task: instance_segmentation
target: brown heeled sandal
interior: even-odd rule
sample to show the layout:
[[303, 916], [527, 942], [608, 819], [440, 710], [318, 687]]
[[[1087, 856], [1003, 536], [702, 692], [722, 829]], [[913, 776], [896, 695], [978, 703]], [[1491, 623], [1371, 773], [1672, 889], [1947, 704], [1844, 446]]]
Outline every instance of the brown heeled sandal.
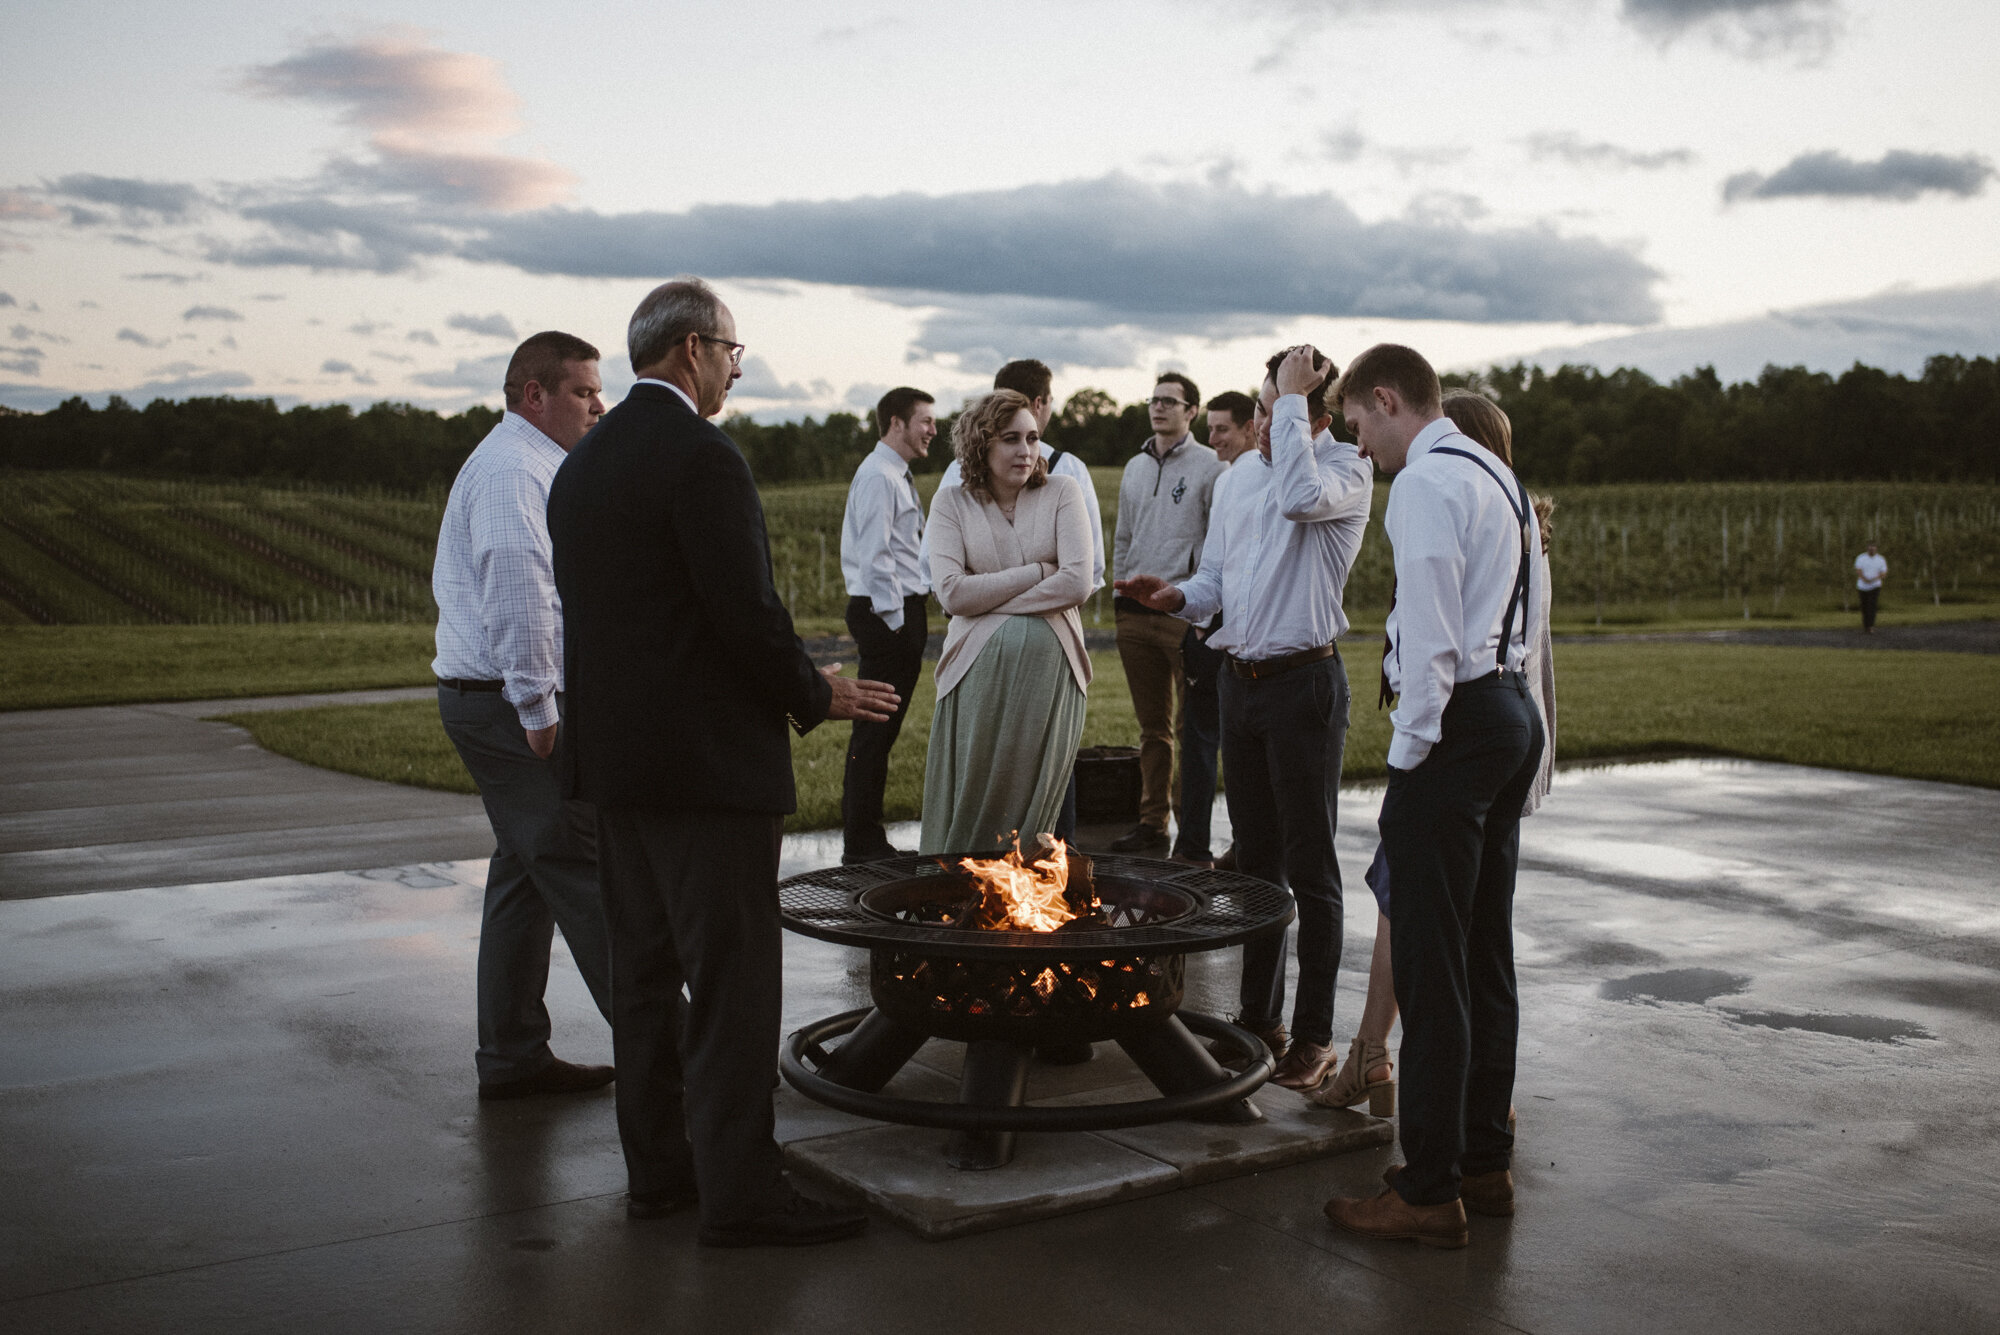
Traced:
[[[1370, 1115], [1387, 1119], [1395, 1114], [1396, 1087], [1389, 1052], [1385, 1044], [1369, 1041], [1357, 1036], [1351, 1044], [1348, 1056], [1337, 1071], [1314, 1089], [1303, 1092], [1309, 1101], [1320, 1106], [1332, 1108], [1351, 1108], [1366, 1099]], [[1391, 1066], [1390, 1078], [1374, 1081], [1367, 1080], [1367, 1072], [1382, 1066]]]

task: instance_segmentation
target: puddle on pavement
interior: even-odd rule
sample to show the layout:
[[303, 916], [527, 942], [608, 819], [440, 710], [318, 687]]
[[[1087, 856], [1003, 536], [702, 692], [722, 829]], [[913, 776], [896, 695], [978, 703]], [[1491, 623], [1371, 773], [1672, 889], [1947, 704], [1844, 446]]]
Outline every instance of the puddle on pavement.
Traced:
[[1599, 995], [1608, 1000], [1645, 1000], [1702, 1004], [1715, 997], [1741, 993], [1749, 988], [1752, 980], [1749, 976], [1713, 969], [1690, 968], [1634, 975], [1620, 979], [1607, 980], [1600, 986]]
[[1740, 1011], [1725, 1007], [1720, 1009], [1733, 1023], [1779, 1030], [1802, 1030], [1879, 1043], [1891, 1043], [1907, 1039], [1934, 1039], [1935, 1035], [1921, 1025], [1882, 1017], [1852, 1014], [1804, 1014]]

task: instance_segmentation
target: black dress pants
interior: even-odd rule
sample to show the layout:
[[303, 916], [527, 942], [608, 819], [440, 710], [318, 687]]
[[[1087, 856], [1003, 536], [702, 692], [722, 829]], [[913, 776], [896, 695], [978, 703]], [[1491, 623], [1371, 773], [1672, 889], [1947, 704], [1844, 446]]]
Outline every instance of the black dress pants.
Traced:
[[1860, 607], [1864, 630], [1872, 629], [1876, 623], [1879, 607], [1880, 589], [1858, 590]]
[[1458, 1198], [1462, 1175], [1500, 1170], [1510, 1165], [1513, 1139], [1508, 1127], [1519, 1023], [1511, 919], [1521, 812], [1544, 750], [1544, 728], [1523, 679], [1514, 674], [1458, 683], [1442, 717], [1442, 738], [1415, 769], [1392, 769], [1378, 824], [1389, 869], [1394, 989], [1402, 1018], [1400, 1135], [1407, 1163], [1393, 1182], [1396, 1192], [1413, 1205], [1441, 1204]]
[[742, 812], [599, 810], [600, 866], [610, 927], [617, 1119], [632, 1193], [651, 1197], [699, 1187], [701, 1220], [709, 1225], [731, 1224], [774, 1208], [785, 1200], [772, 1103], [781, 1020], [781, 931], [776, 890], [782, 817]]
[[1215, 796], [1221, 731], [1218, 674], [1223, 670], [1226, 654], [1210, 647], [1192, 625], [1183, 640], [1182, 659], [1186, 684], [1180, 732], [1180, 795], [1175, 853], [1200, 862], [1211, 859], [1212, 802]]
[[858, 676], [892, 685], [903, 701], [886, 722], [854, 721], [844, 773], [842, 803], [844, 852], [851, 857], [879, 853], [889, 845], [882, 821], [889, 756], [902, 727], [920, 675], [928, 635], [926, 595], [909, 595], [905, 600], [902, 628], [893, 631], [874, 611], [867, 598], [850, 597], [845, 620], [859, 652]]
[[[1335, 848], [1339, 787], [1349, 715], [1349, 689], [1342, 661], [1337, 655], [1266, 679], [1243, 680], [1225, 668], [1218, 681], [1222, 716], [1222, 750], [1239, 871], [1288, 888], [1297, 901], [1298, 982], [1294, 999], [1292, 1037], [1321, 1046], [1331, 1042], [1336, 979], [1343, 942], [1342, 884]], [[1241, 1021], [1260, 1029], [1282, 1021], [1288, 948], [1287, 934], [1281, 933], [1245, 945], [1239, 1003]]]

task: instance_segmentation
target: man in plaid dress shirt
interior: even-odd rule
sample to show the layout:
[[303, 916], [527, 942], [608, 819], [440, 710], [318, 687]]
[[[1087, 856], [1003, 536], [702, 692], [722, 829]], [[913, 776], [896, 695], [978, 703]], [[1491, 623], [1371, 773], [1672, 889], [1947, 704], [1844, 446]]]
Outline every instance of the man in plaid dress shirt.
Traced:
[[504, 385], [507, 413], [464, 463], [453, 485], [441, 527], [432, 577], [439, 614], [435, 671], [443, 726], [478, 787], [498, 844], [489, 865], [477, 970], [479, 1095], [483, 1100], [596, 1089], [612, 1081], [613, 1067], [567, 1064], [549, 1051], [550, 1021], [544, 1002], [553, 930], [558, 927], [601, 1012], [610, 1017], [609, 949], [591, 808], [562, 800], [552, 764], [563, 690], [562, 624], [545, 515], [549, 487], [560, 463], [604, 411], [596, 347], [552, 330], [526, 339], [511, 358]]

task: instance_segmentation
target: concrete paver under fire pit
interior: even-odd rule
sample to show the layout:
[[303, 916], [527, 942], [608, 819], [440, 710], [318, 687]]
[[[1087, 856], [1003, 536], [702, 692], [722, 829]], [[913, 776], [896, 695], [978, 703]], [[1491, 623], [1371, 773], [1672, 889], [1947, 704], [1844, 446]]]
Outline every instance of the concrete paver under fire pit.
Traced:
[[[1318, 1212], [1328, 1194], [1368, 1192], [1395, 1153], [1386, 1146], [1230, 1177], [952, 1241], [924, 1242], [880, 1219], [862, 1240], [795, 1253], [703, 1251], [687, 1214], [640, 1226], [622, 1217], [623, 1172], [609, 1097], [477, 1104], [470, 1060], [478, 862], [0, 901], [0, 1329], [28, 1331], [497, 1330], [960, 1331], [1656, 1331], [1991, 1330], [2000, 1327], [2000, 1117], [1993, 1098], [2000, 1035], [2000, 793], [1763, 764], [1683, 761], [1565, 772], [1548, 807], [1526, 824], [1518, 918], [1522, 1007], [1518, 1218], [1474, 1221], [1468, 1250], [1442, 1254], [1337, 1234]], [[787, 941], [787, 1027], [862, 1003], [866, 982], [860, 952]], [[1360, 891], [1375, 796], [1344, 793], [1342, 863], [1354, 888], [1336, 1025], [1344, 1039], [1357, 1013], [1373, 915]], [[578, 1060], [607, 1060], [609, 1036], [565, 958], [551, 983], [559, 1052]], [[1236, 960], [1230, 952], [1191, 960], [1188, 1007], [1230, 1011]], [[842, 1138], [841, 1116], [782, 1095], [787, 1139]], [[827, 849], [794, 840], [787, 871]]]

